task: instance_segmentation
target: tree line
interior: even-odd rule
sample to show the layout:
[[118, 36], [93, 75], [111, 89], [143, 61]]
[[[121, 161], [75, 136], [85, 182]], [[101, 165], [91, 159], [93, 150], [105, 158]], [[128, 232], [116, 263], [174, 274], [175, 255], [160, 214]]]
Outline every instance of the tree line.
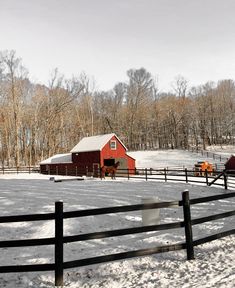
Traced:
[[42, 160], [58, 153], [68, 153], [83, 137], [108, 133], [116, 133], [130, 150], [174, 148], [181, 148], [186, 149], [192, 146], [205, 149], [207, 145], [213, 145], [234, 144], [235, 136], [235, 81], [230, 79], [221, 80], [216, 83], [211, 82], [195, 87], [190, 87], [188, 82], [183, 76], [177, 76], [172, 87], [172, 92], [160, 92], [153, 76], [144, 68], [127, 70], [128, 82], [118, 82], [111, 91], [100, 91], [95, 88], [95, 83], [84, 73], [70, 79], [66, 79], [55, 69], [50, 78], [47, 86], [30, 82], [26, 68], [22, 64], [22, 60], [18, 58], [15, 51], [1, 51], [0, 57], [0, 160], [2, 165], [7, 166], [36, 165]]

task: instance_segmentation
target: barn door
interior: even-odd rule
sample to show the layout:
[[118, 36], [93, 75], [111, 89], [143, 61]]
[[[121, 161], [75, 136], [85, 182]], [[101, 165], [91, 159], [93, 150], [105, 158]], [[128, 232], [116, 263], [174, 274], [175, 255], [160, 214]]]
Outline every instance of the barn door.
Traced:
[[120, 163], [120, 164], [117, 170], [117, 176], [118, 174], [122, 175], [125, 175], [127, 172], [127, 167], [128, 169], [127, 164], [127, 159], [123, 158], [117, 158], [115, 159], [116, 163], [118, 160]]
[[120, 162], [119, 169], [127, 169], [127, 159], [123, 158], [117, 158], [116, 157], [115, 162], [119, 161]]
[[93, 163], [93, 177], [100, 177], [100, 164], [98, 163]]

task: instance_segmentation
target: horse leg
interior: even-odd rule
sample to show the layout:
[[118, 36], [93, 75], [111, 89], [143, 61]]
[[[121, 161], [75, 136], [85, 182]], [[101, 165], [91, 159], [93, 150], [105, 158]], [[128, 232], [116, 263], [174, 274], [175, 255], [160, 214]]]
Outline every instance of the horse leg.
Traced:
[[113, 173], [114, 175], [114, 179], [116, 179], [116, 170], [118, 169], [114, 169]]
[[105, 170], [101, 168], [100, 177], [101, 175], [101, 180], [104, 179], [105, 179]]

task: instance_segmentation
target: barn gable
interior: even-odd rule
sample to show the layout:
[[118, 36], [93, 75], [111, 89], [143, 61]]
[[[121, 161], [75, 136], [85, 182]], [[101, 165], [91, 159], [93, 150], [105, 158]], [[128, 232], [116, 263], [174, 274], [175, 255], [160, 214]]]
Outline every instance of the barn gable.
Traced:
[[127, 149], [120, 139], [113, 133], [111, 134], [97, 135], [95, 136], [85, 137], [69, 152], [74, 153], [86, 152], [97, 151], [101, 151], [106, 144], [114, 137], [119, 141], [126, 151], [127, 151]]

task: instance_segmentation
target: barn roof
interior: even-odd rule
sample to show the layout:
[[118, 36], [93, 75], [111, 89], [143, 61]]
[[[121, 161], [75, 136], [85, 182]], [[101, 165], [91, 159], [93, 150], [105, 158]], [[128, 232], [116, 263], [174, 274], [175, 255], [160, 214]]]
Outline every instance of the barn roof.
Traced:
[[97, 151], [101, 151], [102, 149], [113, 136], [115, 136], [125, 149], [127, 150], [127, 149], [120, 139], [113, 133], [110, 134], [98, 135], [95, 136], [85, 137], [69, 152], [74, 153], [84, 152]]
[[57, 154], [51, 157], [40, 162], [40, 164], [44, 164], [61, 163], [72, 163], [71, 153], [67, 153], [65, 154]]

